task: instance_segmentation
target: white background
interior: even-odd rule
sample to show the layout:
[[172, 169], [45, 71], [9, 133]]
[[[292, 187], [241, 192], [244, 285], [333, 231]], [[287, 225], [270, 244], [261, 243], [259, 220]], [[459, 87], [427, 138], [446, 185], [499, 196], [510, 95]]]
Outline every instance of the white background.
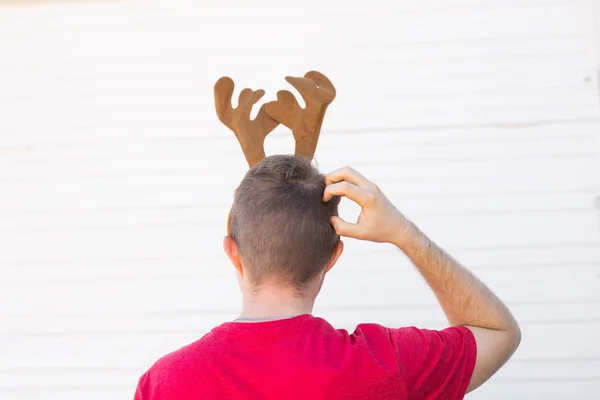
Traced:
[[[487, 0], [243, 2], [242, 1], [108, 1], [0, 2], [0, 399], [131, 399], [139, 376], [159, 357], [199, 338], [212, 327], [237, 316], [240, 299], [233, 271], [220, 247], [233, 191], [247, 167], [234, 134], [219, 123], [214, 112], [212, 86], [220, 76], [230, 75], [240, 87], [267, 89], [266, 102], [287, 85], [283, 78], [316, 69], [332, 78], [339, 95], [328, 110], [316, 158], [323, 172], [350, 164], [378, 183], [403, 211], [452, 254], [467, 265], [507, 302], [523, 327], [523, 342], [512, 361], [469, 399], [600, 399], [600, 248], [598, 217], [592, 199], [600, 193], [600, 148], [596, 37], [591, 1]], [[360, 322], [440, 328], [446, 323], [428, 288], [402, 255], [388, 246], [347, 241], [346, 252], [327, 280], [314, 313], [351, 331]], [[267, 139], [267, 153], [289, 153], [294, 148], [291, 134], [282, 127]], [[356, 217], [357, 209], [343, 203], [342, 216]]]

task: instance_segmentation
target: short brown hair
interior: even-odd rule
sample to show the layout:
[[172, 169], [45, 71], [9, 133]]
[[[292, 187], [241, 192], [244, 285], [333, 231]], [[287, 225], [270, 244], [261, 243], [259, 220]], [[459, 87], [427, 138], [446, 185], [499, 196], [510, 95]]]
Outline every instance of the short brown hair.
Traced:
[[322, 201], [326, 178], [307, 160], [299, 156], [277, 155], [265, 158], [248, 171], [236, 191], [230, 221], [230, 232], [237, 245], [242, 259], [254, 284], [260, 284], [270, 278], [300, 288], [322, 271], [332, 256], [339, 238], [330, 222], [331, 216], [337, 216], [339, 197], [327, 202]]

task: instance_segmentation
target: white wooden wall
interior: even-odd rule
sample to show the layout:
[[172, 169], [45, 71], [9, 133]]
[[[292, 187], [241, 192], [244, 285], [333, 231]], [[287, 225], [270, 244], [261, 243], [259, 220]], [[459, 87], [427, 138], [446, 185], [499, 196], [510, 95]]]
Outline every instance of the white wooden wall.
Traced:
[[[240, 86], [267, 89], [269, 101], [287, 84], [282, 77], [317, 69], [328, 75], [338, 87], [338, 97], [328, 111], [316, 160], [323, 171], [350, 164], [381, 185], [398, 206], [444, 247], [478, 274], [509, 304], [522, 325], [523, 343], [511, 363], [470, 399], [600, 399], [600, 246], [598, 216], [591, 199], [600, 192], [598, 83], [591, 1], [494, 0], [346, 1], [143, 1], [6, 2], [0, 6], [0, 399], [131, 399], [138, 376], [158, 357], [196, 339], [213, 326], [236, 317], [240, 299], [234, 275], [220, 247], [232, 192], [247, 168], [233, 134], [217, 122], [212, 103], [212, 86], [221, 75], [231, 75]], [[425, 284], [401, 254], [387, 246], [347, 241], [347, 250], [327, 281], [314, 312], [351, 331], [359, 322], [443, 328], [444, 318]], [[292, 152], [292, 136], [281, 128], [268, 139], [267, 153]], [[344, 203], [343, 216], [357, 216], [357, 209]]]

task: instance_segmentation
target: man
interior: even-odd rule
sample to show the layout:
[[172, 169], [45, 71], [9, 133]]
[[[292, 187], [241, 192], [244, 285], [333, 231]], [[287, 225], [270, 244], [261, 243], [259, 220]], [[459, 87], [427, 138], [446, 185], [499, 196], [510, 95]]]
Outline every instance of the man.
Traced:
[[[342, 168], [323, 177], [305, 158], [294, 156], [272, 156], [264, 159], [250, 169], [236, 190], [229, 235], [224, 240], [224, 249], [236, 270], [244, 300], [239, 319], [219, 325], [199, 340], [160, 359], [140, 378], [135, 400], [266, 399], [459, 399], [485, 382], [512, 356], [520, 341], [520, 330], [510, 312], [490, 290], [466, 269], [449, 256], [397, 210], [376, 185], [351, 168]], [[314, 303], [327, 274], [342, 253], [343, 245], [340, 236], [395, 245], [407, 255], [432, 289], [447, 317], [450, 327], [439, 331], [412, 327], [390, 328], [371, 323], [358, 325], [353, 333], [336, 329], [324, 320], [311, 315]], [[356, 224], [347, 222], [337, 216], [337, 207], [341, 196], [354, 201], [363, 209]]]

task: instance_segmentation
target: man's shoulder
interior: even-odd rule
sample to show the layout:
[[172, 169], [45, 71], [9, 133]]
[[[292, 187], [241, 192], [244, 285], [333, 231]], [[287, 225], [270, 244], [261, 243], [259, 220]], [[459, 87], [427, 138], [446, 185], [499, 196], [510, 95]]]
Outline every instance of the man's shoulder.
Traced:
[[437, 329], [430, 329], [413, 326], [391, 327], [374, 323], [363, 323], [358, 325], [352, 335], [356, 340], [375, 341], [378, 343], [384, 342], [388, 342], [396, 347], [414, 347], [418, 348], [430, 344], [434, 341], [439, 343], [456, 340], [461, 341], [473, 335], [468, 328], [461, 326], [449, 327]]
[[168, 376], [189, 370], [190, 365], [200, 366], [206, 354], [206, 348], [210, 346], [210, 342], [214, 340], [214, 333], [211, 331], [192, 343], [187, 344], [159, 358], [149, 367], [143, 376], [159, 376], [163, 377]]
[[422, 330], [422, 329], [412, 326], [392, 327], [376, 323], [360, 323], [350, 335], [355, 341], [366, 341], [367, 343], [373, 341], [378, 342], [382, 342], [396, 341], [400, 338], [409, 338], [419, 334]]

